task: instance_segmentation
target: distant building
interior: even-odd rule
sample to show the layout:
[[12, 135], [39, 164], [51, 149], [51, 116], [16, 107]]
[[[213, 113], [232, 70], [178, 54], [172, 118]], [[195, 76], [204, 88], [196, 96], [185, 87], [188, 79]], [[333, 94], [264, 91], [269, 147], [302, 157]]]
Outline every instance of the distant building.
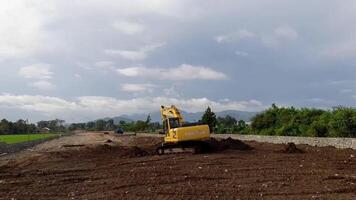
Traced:
[[48, 133], [52, 130], [50, 129], [51, 128], [45, 127], [40, 129], [40, 133]]

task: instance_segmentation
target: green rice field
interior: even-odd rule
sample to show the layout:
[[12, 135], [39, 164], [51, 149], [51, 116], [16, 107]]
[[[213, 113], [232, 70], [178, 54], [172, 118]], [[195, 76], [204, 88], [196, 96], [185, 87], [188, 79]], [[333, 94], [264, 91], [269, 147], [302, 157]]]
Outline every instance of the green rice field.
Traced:
[[47, 134], [25, 134], [7, 135], [0, 135], [0, 142], [3, 142], [8, 144], [12, 144], [24, 142], [41, 139], [52, 137], [54, 137], [58, 135], [59, 134], [55, 134], [49, 133]]

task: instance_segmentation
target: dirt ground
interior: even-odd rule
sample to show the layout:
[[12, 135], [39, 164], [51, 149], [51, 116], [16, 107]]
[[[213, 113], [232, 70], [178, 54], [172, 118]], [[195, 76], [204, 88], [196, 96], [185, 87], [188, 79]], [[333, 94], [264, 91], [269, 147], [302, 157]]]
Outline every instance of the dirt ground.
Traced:
[[296, 145], [302, 151], [294, 153], [284, 145], [278, 145], [265, 143], [247, 142], [254, 150], [229, 150], [207, 154], [179, 154], [158, 156], [154, 155], [154, 146], [161, 142], [161, 137], [117, 136], [113, 134], [95, 133], [77, 133], [77, 134], [47, 142], [36, 147], [16, 154], [0, 157], [0, 199], [195, 199], [343, 199], [356, 199], [356, 150], [347, 149], [341, 150], [331, 147], [318, 148], [305, 145]]

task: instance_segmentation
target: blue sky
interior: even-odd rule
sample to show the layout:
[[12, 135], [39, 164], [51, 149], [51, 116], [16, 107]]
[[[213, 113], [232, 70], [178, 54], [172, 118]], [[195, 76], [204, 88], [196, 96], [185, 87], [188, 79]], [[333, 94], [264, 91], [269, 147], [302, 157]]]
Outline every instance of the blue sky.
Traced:
[[285, 106], [329, 108], [340, 105], [349, 106], [356, 106], [356, 6], [356, 2], [351, 0], [339, 1], [324, 0], [306, 1], [278, 0], [267, 0], [262, 2], [257, 0], [226, 0], [222, 1], [200, 0], [115, 0], [101, 1], [97, 0], [65, 2], [60, 0], [35, 0], [31, 1], [11, 0], [0, 1], [0, 68], [1, 72], [0, 87], [0, 117], [9, 119], [28, 118], [33, 121], [58, 117], [71, 122], [85, 121], [107, 116], [115, 116], [123, 114], [144, 113], [158, 110], [160, 105], [175, 104], [184, 110], [194, 112], [204, 110], [208, 105], [217, 111], [232, 109], [248, 111], [260, 111], [274, 103]]

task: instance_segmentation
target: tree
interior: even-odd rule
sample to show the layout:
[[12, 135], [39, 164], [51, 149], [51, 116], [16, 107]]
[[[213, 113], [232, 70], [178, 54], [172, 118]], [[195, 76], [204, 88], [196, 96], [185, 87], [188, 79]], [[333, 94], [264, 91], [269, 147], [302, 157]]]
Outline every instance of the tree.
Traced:
[[97, 131], [101, 131], [105, 130], [105, 128], [106, 122], [103, 120], [97, 120], [95, 123], [95, 130]]
[[212, 111], [210, 107], [208, 107], [202, 117], [201, 122], [208, 125], [210, 129], [210, 132], [214, 132], [213, 131], [217, 123], [217, 121], [215, 113], [213, 112]]
[[224, 127], [229, 128], [230, 128], [237, 124], [237, 120], [233, 117], [232, 117], [229, 115], [228, 115], [224, 117], [218, 117], [217, 119], [218, 123], [223, 125]]
[[87, 130], [94, 130], [95, 128], [95, 122], [87, 122], [86, 125], [85, 124]]
[[150, 114], [149, 114], [146, 119], [146, 124], [149, 124], [151, 122], [151, 118]]
[[10, 123], [12, 123], [6, 120], [7, 119], [2, 119], [0, 123], [0, 134], [11, 134], [11, 127]]
[[110, 120], [106, 121], [106, 128], [104, 129], [109, 130], [114, 130], [115, 128], [114, 120], [112, 119], [108, 119]]

